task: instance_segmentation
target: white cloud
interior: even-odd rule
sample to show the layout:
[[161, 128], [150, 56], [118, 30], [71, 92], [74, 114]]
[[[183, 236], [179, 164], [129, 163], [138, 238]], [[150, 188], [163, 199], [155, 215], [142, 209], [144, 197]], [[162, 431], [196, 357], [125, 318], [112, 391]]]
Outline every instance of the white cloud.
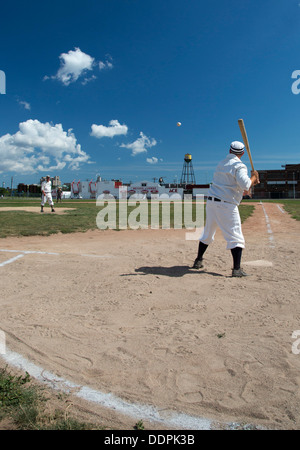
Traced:
[[[81, 51], [80, 48], [75, 48], [75, 50], [71, 50], [67, 53], [62, 53], [59, 58], [60, 58], [61, 65], [56, 75], [51, 77], [52, 79], [56, 79], [62, 82], [66, 86], [77, 81], [79, 77], [83, 75], [88, 71], [93, 70], [94, 62], [94, 58], [87, 54]], [[90, 79], [85, 78], [85, 83]], [[47, 75], [44, 79], [48, 79]]]
[[19, 124], [19, 131], [13, 135], [9, 134], [0, 137], [0, 172], [34, 173], [39, 171], [60, 170], [66, 167], [72, 170], [78, 169], [82, 163], [89, 163], [90, 157], [81, 149], [72, 130], [64, 131], [61, 124], [52, 125], [49, 123], [42, 123], [37, 120], [29, 120]]
[[150, 164], [156, 164], [158, 162], [158, 158], [154, 157], [150, 158], [147, 158], [146, 161]]
[[102, 61], [99, 62], [99, 67], [100, 71], [103, 70], [107, 69], [111, 69], [113, 68], [113, 64], [112, 62], [113, 60], [111, 56], [109, 55], [107, 55], [106, 60], [104, 62]]
[[31, 106], [28, 102], [24, 101], [18, 101], [20, 105], [24, 107], [24, 109], [29, 110], [31, 110]]
[[81, 84], [84, 85], [85, 85], [91, 81], [95, 80], [96, 79], [98, 78], [94, 75], [90, 76], [92, 77], [85, 77], [83, 80]]
[[105, 61], [96, 62], [95, 58], [83, 52], [82, 52], [80, 48], [76, 48], [73, 50], [71, 50], [67, 53], [63, 53], [59, 56], [60, 62], [60, 67], [57, 72], [55, 76], [45, 76], [44, 80], [52, 79], [56, 79], [63, 83], [66, 87], [67, 86], [77, 81], [81, 76], [83, 79], [81, 84], [85, 85], [89, 82], [94, 80], [98, 77], [94, 74], [90, 76], [86, 76], [89, 72], [94, 70], [97, 64], [100, 71], [113, 69], [113, 58], [109, 55], [107, 55]]
[[126, 125], [122, 125], [117, 121], [119, 120], [111, 120], [108, 127], [107, 127], [103, 125], [99, 125], [93, 124], [91, 128], [92, 129], [91, 134], [91, 136], [93, 136], [99, 139], [105, 137], [113, 138], [114, 136], [119, 135], [126, 135], [128, 131], [128, 127]]
[[138, 154], [142, 153], [147, 152], [147, 148], [151, 148], [157, 144], [157, 142], [155, 139], [151, 139], [149, 138], [141, 132], [140, 133], [140, 138], [139, 138], [135, 141], [129, 144], [122, 144], [121, 147], [123, 148], [127, 148], [132, 150], [132, 156], [136, 156]]

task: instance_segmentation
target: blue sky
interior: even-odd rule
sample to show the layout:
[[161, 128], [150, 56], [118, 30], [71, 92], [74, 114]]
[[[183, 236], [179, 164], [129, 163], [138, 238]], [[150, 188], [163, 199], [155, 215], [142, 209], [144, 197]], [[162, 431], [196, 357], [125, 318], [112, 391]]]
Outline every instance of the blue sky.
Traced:
[[[0, 6], [0, 69], [6, 74], [6, 95], [0, 95], [0, 182], [9, 186], [13, 175], [15, 187], [18, 183], [37, 183], [44, 174], [59, 175], [63, 182], [96, 178], [97, 173], [106, 179], [118, 178], [126, 182], [163, 177], [168, 183], [180, 178], [185, 153], [191, 153], [197, 183], [210, 182], [215, 166], [227, 154], [231, 140], [241, 140], [237, 120], [244, 118], [256, 169], [278, 169], [283, 164], [300, 163], [300, 80], [300, 74], [292, 80], [292, 74], [300, 68], [300, 0], [214, 0], [210, 1], [194, 0], [85, 0], [22, 1], [18, 0]], [[243, 159], [250, 169], [247, 155]], [[182, 127], [175, 126], [180, 120]]]

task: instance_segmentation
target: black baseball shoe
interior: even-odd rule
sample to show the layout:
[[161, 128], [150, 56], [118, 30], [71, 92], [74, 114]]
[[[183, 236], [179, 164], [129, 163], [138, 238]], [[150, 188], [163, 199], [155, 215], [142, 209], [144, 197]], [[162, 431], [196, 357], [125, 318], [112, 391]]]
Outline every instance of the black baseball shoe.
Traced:
[[201, 259], [196, 258], [195, 260], [192, 268], [195, 269], [200, 269], [204, 267], [203, 262], [203, 260]]
[[41, 213], [45, 212], [44, 211], [43, 207], [41, 205]]
[[243, 271], [243, 269], [239, 268], [241, 269], [232, 269], [232, 277], [244, 277], [249, 276], [248, 274]]
[[52, 212], [55, 212], [55, 210], [56, 209], [52, 208]]

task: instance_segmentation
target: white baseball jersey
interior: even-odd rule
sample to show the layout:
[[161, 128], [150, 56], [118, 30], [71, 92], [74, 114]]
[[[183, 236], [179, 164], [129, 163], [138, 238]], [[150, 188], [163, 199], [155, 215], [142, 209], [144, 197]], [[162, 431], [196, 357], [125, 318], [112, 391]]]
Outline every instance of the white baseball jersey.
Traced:
[[42, 183], [41, 190], [45, 192], [45, 194], [48, 194], [52, 192], [52, 186], [51, 181], [47, 182], [45, 181]]
[[236, 156], [230, 153], [224, 160], [219, 163], [216, 169], [211, 187], [208, 192], [208, 196], [216, 197], [224, 201], [237, 205], [239, 205], [242, 199], [244, 191], [248, 191], [251, 186], [251, 181], [248, 175], [246, 165]]

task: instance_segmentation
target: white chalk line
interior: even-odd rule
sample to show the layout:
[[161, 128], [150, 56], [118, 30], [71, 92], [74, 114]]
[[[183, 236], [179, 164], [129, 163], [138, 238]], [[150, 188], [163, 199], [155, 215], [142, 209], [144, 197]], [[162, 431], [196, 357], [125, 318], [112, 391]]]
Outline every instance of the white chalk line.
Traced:
[[10, 264], [21, 258], [25, 256], [24, 254], [20, 254], [8, 260], [1, 263], [0, 262], [0, 267], [2, 267], [6, 265]]
[[38, 251], [26, 251], [20, 250], [4, 249], [0, 249], [0, 252], [9, 253], [16, 253], [20, 254], [17, 257], [13, 258], [3, 263], [0, 263], [0, 267], [1, 267], [7, 264], [12, 263], [18, 259], [26, 255], [33, 254], [45, 255], [56, 256], [66, 256], [71, 255], [84, 257], [95, 258], [109, 258], [114, 257], [111, 255], [104, 254], [106, 255], [85, 254], [63, 253], [46, 252]]
[[76, 384], [45, 370], [31, 362], [18, 353], [12, 352], [6, 348], [6, 353], [1, 356], [7, 364], [26, 372], [31, 376], [40, 382], [44, 383], [52, 388], [77, 397], [90, 402], [95, 403], [101, 406], [118, 412], [131, 417], [161, 423], [167, 426], [176, 427], [180, 429], [203, 430], [212, 430], [212, 421], [207, 419], [189, 415], [182, 413], [168, 412], [164, 411], [163, 414], [156, 408], [150, 405], [144, 405], [136, 403], [130, 403], [121, 399], [110, 393], [105, 393], [91, 388], [87, 386], [83, 386]]
[[277, 205], [278, 209], [284, 214], [285, 214], [285, 212], [278, 203]]
[[266, 222], [267, 226], [267, 231], [269, 234], [269, 238], [270, 246], [274, 248], [275, 247], [273, 231], [272, 231], [269, 218], [267, 214], [264, 206], [262, 202], [260, 201], [261, 206], [262, 206], [265, 217]]
[[0, 252], [15, 253], [22, 253], [23, 255], [30, 254], [35, 254], [52, 255], [59, 255], [59, 253], [44, 252], [38, 251], [28, 251], [18, 250], [4, 249], [0, 249]]

